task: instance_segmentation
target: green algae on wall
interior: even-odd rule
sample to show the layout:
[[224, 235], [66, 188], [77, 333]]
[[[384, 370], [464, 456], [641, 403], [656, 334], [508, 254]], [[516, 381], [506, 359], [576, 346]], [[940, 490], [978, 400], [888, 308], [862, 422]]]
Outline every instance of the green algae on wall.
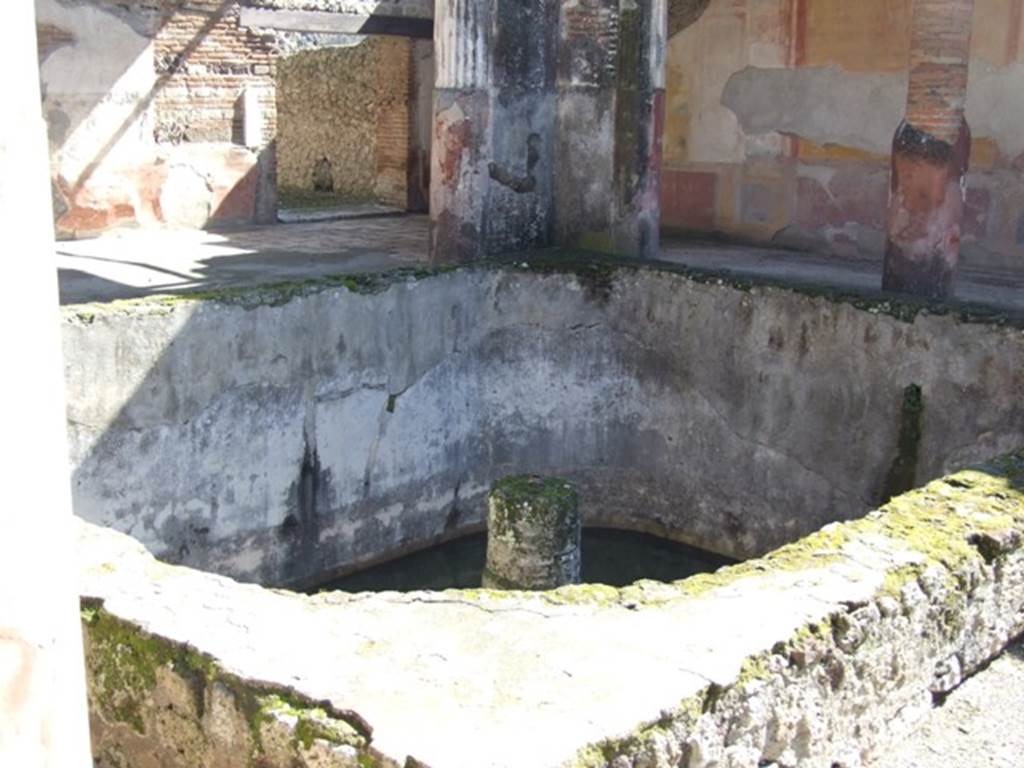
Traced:
[[900, 423], [897, 444], [897, 452], [886, 479], [882, 497], [883, 503], [914, 488], [916, 484], [917, 467], [922, 437], [922, 425], [925, 402], [921, 387], [915, 383], [904, 388], [900, 417]]

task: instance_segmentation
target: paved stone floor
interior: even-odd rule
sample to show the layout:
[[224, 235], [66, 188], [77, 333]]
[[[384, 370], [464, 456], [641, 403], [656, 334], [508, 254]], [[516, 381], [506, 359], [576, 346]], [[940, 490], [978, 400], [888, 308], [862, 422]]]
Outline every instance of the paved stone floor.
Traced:
[[[788, 250], [753, 246], [749, 247], [706, 241], [666, 238], [663, 243], [661, 260], [699, 268], [727, 272], [744, 277], [769, 279], [775, 282], [801, 286], [828, 287], [855, 292], [879, 292], [881, 279], [881, 262], [844, 259]], [[977, 268], [965, 263], [961, 269], [956, 288], [956, 295], [959, 300], [998, 308], [1024, 310], [1024, 263], [1019, 271], [990, 268]]]
[[[105, 301], [161, 293], [294, 280], [330, 274], [367, 272], [426, 262], [428, 254], [428, 218], [421, 215], [361, 215], [326, 221], [309, 221], [220, 232], [177, 230], [120, 230], [95, 239], [59, 242], [57, 248], [62, 303]], [[661, 258], [666, 262], [792, 285], [827, 287], [856, 292], [877, 292], [880, 282], [880, 263], [837, 259], [793, 251], [666, 237]], [[1024, 312], [1024, 264], [1020, 272], [974, 269], [968, 265], [961, 273], [956, 295], [960, 300]]]
[[1024, 764], [1024, 642], [1017, 645], [950, 695], [942, 706], [932, 711], [915, 734], [869, 768], [1021, 768]]
[[426, 260], [428, 251], [428, 219], [424, 216], [381, 216], [247, 228], [242, 230], [218, 232], [186, 230], [119, 230], [94, 239], [57, 242], [57, 250], [61, 303], [77, 303], [131, 298], [154, 294], [303, 279], [330, 274], [381, 271]]

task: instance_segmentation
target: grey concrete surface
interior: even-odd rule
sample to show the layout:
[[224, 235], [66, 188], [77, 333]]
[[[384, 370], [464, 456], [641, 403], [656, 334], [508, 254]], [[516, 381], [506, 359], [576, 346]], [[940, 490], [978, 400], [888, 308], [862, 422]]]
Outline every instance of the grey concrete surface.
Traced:
[[[90, 520], [131, 532], [161, 557], [249, 580], [279, 584], [309, 581], [483, 526], [483, 497], [497, 477], [528, 472], [561, 476], [578, 485], [588, 523], [648, 530], [740, 559], [765, 552], [831, 522], [863, 515], [888, 493], [1024, 444], [1024, 334], [1017, 328], [875, 302], [853, 302], [647, 269], [578, 266], [563, 269], [521, 263], [396, 276], [354, 290], [331, 281], [301, 290], [259, 290], [219, 300], [142, 302], [65, 308], [63, 325], [76, 511]], [[919, 387], [924, 409], [905, 404], [907, 387]]]
[[283, 224], [292, 224], [313, 223], [352, 219], [362, 220], [385, 217], [394, 217], [405, 216], [404, 212], [396, 208], [376, 203], [354, 203], [320, 207], [303, 206], [289, 207], [282, 206], [278, 212], [278, 221]]
[[951, 693], [942, 705], [932, 710], [912, 735], [894, 746], [892, 750], [870, 764], [870, 768], [1019, 768], [1024, 762], [1024, 642], [1018, 642], [992, 664]]
[[[661, 260], [667, 262], [737, 277], [808, 288], [833, 289], [869, 295], [880, 295], [882, 265], [880, 261], [846, 259], [787, 249], [739, 245], [678, 236], [663, 238]], [[957, 301], [997, 309], [1024, 310], [1024, 265], [1019, 269], [1001, 269], [991, 266], [977, 267], [964, 263], [957, 280], [955, 293]]]

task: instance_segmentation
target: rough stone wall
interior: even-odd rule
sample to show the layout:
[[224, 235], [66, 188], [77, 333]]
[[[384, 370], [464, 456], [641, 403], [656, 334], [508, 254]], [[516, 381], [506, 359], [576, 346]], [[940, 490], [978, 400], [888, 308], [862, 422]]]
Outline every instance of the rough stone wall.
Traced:
[[131, 532], [163, 558], [265, 583], [300, 583], [482, 525], [486, 490], [503, 475], [531, 472], [564, 476], [578, 486], [587, 523], [651, 531], [739, 558], [763, 552], [837, 519], [853, 518], [915, 483], [1024, 442], [1024, 338], [1018, 328], [867, 299], [843, 301], [788, 290], [723, 284], [660, 271], [544, 265], [532, 269], [467, 269], [431, 276], [324, 282], [307, 290], [255, 289], [209, 301], [160, 301], [66, 309], [64, 328], [75, 510], [84, 518]]
[[279, 129], [278, 140], [278, 181], [281, 189], [311, 190], [314, 165], [325, 156], [331, 162], [335, 190], [338, 195], [355, 200], [366, 200], [376, 197], [377, 127], [380, 104], [377, 73], [381, 52], [381, 38], [367, 38], [356, 46], [301, 53], [281, 60], [278, 65], [277, 96]]
[[[886, 572], [881, 587], [818, 621], [809, 623], [766, 653], [746, 661], [735, 684], [709, 687], [705, 696], [687, 702], [652, 727], [638, 729], [631, 739], [611, 740], [584, 765], [620, 768], [681, 764], [694, 768], [722, 766], [788, 768], [800, 766], [851, 768], [864, 765], [912, 731], [922, 715], [1024, 631], [1024, 521], [1021, 492], [1021, 453], [974, 471], [963, 472], [909, 494], [856, 523], [830, 527], [804, 542], [813, 551], [819, 546], [839, 552], [835, 569], [847, 568], [850, 560], [876, 564]], [[782, 564], [797, 548], [786, 548], [766, 559], [767, 571], [775, 557]], [[889, 548], [893, 538], [908, 544], [901, 556]], [[609, 759], [616, 751], [629, 756]]]
[[[910, 0], [868, 0], [854, 4], [840, 0], [716, 0], [695, 24], [670, 39], [665, 156], [662, 190], [663, 222], [666, 226], [804, 246], [845, 256], [880, 258], [884, 249], [889, 153], [893, 133], [906, 112], [911, 39]], [[1024, 122], [1024, 14], [1019, 0], [975, 0], [966, 115], [974, 133], [962, 246], [966, 263], [1018, 264], [1024, 255]], [[950, 82], [963, 71], [953, 62], [937, 75], [939, 83]]]
[[85, 646], [90, 723], [94, 768], [194, 768], [199, 765], [220, 768], [257, 764], [261, 768], [354, 768], [365, 765], [383, 765], [366, 750], [369, 734], [363, 723], [324, 704], [293, 693], [285, 687], [238, 679], [192, 648], [154, 636], [104, 611], [101, 603], [86, 600], [82, 608], [82, 627]]
[[403, 209], [424, 209], [422, 183], [416, 177], [422, 154], [429, 158], [429, 134], [424, 138], [415, 126], [422, 100], [430, 101], [430, 89], [419, 88], [417, 74], [432, 57], [431, 48], [407, 37], [366, 37], [355, 45], [302, 53], [281, 60], [278, 65], [278, 177], [282, 190], [312, 190], [314, 165], [325, 156], [331, 164], [336, 196], [352, 200], [372, 200]]

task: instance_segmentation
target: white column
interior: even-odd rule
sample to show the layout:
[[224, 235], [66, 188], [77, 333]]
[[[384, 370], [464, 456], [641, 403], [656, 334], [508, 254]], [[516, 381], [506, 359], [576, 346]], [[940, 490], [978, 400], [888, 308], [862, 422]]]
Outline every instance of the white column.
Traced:
[[5, 6], [6, 38], [0, 49], [0, 71], [4, 72], [5, 119], [0, 120], [0, 231], [4, 239], [5, 296], [0, 308], [5, 373], [0, 384], [0, 419], [4, 484], [0, 506], [0, 765], [22, 768], [86, 768], [92, 765], [89, 749], [81, 634], [71, 543], [71, 514], [56, 276], [45, 127], [41, 115], [34, 8], [30, 0], [18, 0]]

